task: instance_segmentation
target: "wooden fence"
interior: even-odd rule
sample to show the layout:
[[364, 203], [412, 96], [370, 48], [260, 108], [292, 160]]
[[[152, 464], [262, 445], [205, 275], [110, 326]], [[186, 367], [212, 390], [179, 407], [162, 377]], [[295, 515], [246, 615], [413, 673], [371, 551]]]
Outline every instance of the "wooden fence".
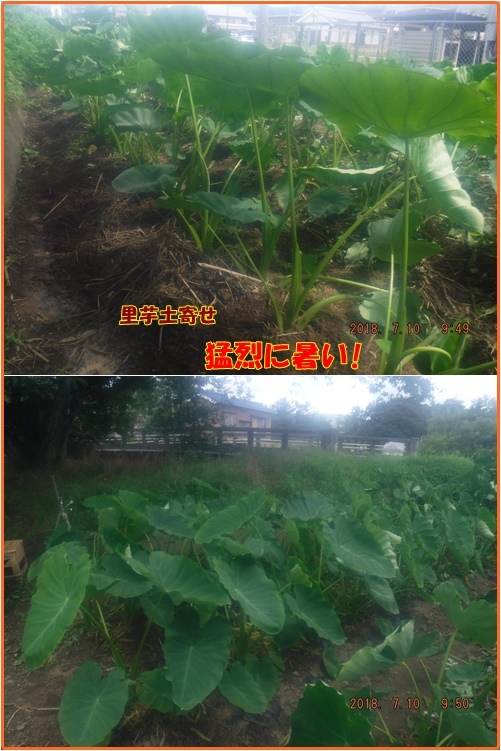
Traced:
[[301, 449], [313, 447], [331, 451], [336, 451], [361, 455], [382, 453], [385, 444], [392, 443], [404, 444], [404, 454], [416, 454], [419, 440], [394, 437], [341, 435], [334, 429], [323, 430], [245, 427], [228, 427], [222, 426], [208, 428], [195, 432], [166, 431], [160, 434], [135, 429], [129, 436], [112, 435], [100, 443], [99, 450], [102, 454], [159, 453], [175, 453], [189, 449], [202, 452], [221, 454], [230, 454], [252, 449]]

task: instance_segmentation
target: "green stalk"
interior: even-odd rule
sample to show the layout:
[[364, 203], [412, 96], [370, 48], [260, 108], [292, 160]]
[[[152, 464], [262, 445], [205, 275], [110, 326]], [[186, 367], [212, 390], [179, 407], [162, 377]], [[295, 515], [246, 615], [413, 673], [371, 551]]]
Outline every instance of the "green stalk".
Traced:
[[401, 189], [403, 185], [399, 184], [393, 189], [387, 193], [374, 205], [358, 217], [354, 223], [342, 234], [320, 262], [313, 273], [309, 276], [309, 281], [304, 285], [303, 290], [297, 302], [295, 316], [297, 317], [308, 295], [318, 279], [320, 278], [324, 269], [332, 259], [336, 253], [359, 226], [365, 221], [383, 205], [387, 200]]
[[[402, 662], [402, 666], [403, 665], [407, 671], [410, 677], [414, 687], [416, 694], [416, 696], [419, 700], [419, 719], [420, 733], [423, 725], [423, 712], [421, 704], [422, 704], [421, 694], [412, 672], [408, 665], [404, 662]], [[431, 711], [428, 715], [431, 716]]]
[[[261, 198], [262, 211], [266, 213], [270, 213], [269, 205], [267, 198], [259, 146], [259, 141], [255, 119], [249, 89], [246, 88], [251, 116], [251, 129], [253, 138], [256, 161]], [[269, 222], [263, 223], [263, 233], [262, 231], [263, 243], [260, 268], [262, 277], [267, 279], [273, 249], [269, 247], [270, 241], [271, 226]]]
[[[205, 188], [210, 193], [210, 177], [208, 171], [207, 166], [203, 157], [203, 151], [200, 139], [200, 133], [197, 122], [195, 107], [190, 85], [189, 76], [186, 74], [185, 76], [190, 105], [190, 109], [193, 123], [193, 128], [198, 160], [206, 181]], [[206, 226], [208, 223], [208, 210], [204, 210], [201, 214], [203, 218], [203, 232], [201, 237], [202, 249], [205, 249], [206, 241]]]
[[80, 608], [84, 614], [102, 634], [106, 640], [109, 646], [116, 666], [125, 671], [126, 670], [125, 665], [109, 634], [99, 603], [96, 600], [96, 604], [100, 615], [101, 623], [87, 610], [81, 605]]
[[[132, 663], [130, 671], [130, 677], [134, 680], [136, 677], [138, 669], [141, 656], [144, 646], [147, 637], [153, 622], [152, 619], [149, 619], [140, 642]], [[155, 607], [154, 614], [155, 615], [157, 611], [164, 596], [162, 593]]]
[[[435, 687], [439, 689], [442, 682], [447, 663], [457, 633], [456, 629], [451, 635], [446, 651], [444, 655]], [[440, 709], [439, 721], [435, 745], [438, 745], [443, 716], [443, 708]], [[436, 692], [434, 692], [429, 709], [429, 717], [433, 712], [436, 700]]]
[[[390, 275], [388, 295], [388, 304], [386, 316], [384, 336], [384, 340], [388, 340], [392, 309], [394, 278], [395, 259], [393, 249], [390, 256]], [[386, 360], [387, 356], [385, 352], [382, 352], [378, 374], [382, 375], [386, 366]]]
[[290, 120], [291, 114], [288, 97], [286, 103], [286, 147], [288, 170], [289, 206], [292, 250], [292, 268], [291, 285], [289, 295], [289, 303], [285, 323], [286, 327], [290, 327], [295, 317], [296, 305], [301, 292], [302, 280], [302, 256], [297, 237], [297, 231], [294, 200], [294, 187], [291, 146]]
[[385, 372], [386, 375], [391, 375], [396, 373], [401, 359], [404, 347], [406, 318], [407, 317], [406, 308], [407, 281], [408, 275], [409, 247], [409, 217], [410, 195], [410, 169], [409, 146], [409, 139], [405, 139], [404, 187], [404, 202], [403, 206], [404, 218], [404, 232], [403, 253], [400, 266], [399, 295], [397, 318], [400, 330], [404, 331], [401, 335], [397, 333], [394, 336]]

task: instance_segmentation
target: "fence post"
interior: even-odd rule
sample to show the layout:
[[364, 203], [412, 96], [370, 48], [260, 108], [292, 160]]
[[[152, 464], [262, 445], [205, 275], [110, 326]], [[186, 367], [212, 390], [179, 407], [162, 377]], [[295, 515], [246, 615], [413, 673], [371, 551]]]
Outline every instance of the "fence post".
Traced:
[[281, 445], [281, 449], [286, 449], [288, 448], [288, 444], [289, 432], [285, 430], [283, 431], [282, 432]]
[[247, 444], [249, 448], [253, 448], [254, 432], [252, 429], [248, 429], [248, 437]]

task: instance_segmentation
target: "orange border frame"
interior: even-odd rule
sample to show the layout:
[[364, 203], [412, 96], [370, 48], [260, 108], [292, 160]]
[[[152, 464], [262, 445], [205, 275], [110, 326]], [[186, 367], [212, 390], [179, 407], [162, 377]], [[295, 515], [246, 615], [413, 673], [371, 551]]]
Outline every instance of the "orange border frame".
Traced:
[[[287, 5], [342, 5], [346, 6], [355, 5], [380, 5], [449, 6], [468, 5], [495, 6], [497, 11], [497, 58], [499, 64], [499, 56], [500, 44], [499, 38], [500, 24], [500, 3], [491, 1], [485, 3], [447, 0], [443, 2], [428, 2], [421, 0], [414, 3], [409, 0], [398, 0], [388, 3], [383, 3], [376, 0], [369, 0], [365, 3], [360, 0], [349, 0], [345, 3], [330, 3], [323, 0], [314, 3], [310, 2], [303, 3], [298, 0], [292, 0], [288, 2], [274, 2], [264, 3], [260, 0], [252, 5], [268, 4], [274, 6]], [[25, 3], [20, 0], [2, 0], [1, 9], [2, 73], [3, 71], [3, 46], [5, 17], [4, 10], [6, 6], [15, 5], [92, 5], [96, 4], [111, 5], [139, 5], [143, 4], [164, 6], [165, 5], [234, 5], [243, 6], [252, 4], [245, 0], [241, 2], [230, 1], [226, 3], [220, 3], [213, 0], [203, 3], [189, 3], [184, 0], [175, 1], [171, 3], [154, 0], [150, 2], [125, 0], [125, 2], [96, 0], [89, 2], [80, 3], [73, 0], [52, 3], [47, 0], [37, 0], [31, 3]], [[500, 521], [499, 517], [500, 503], [500, 474], [499, 461], [501, 457], [500, 412], [501, 386], [498, 366], [497, 383], [497, 449], [498, 463], [497, 472], [498, 494], [497, 550], [499, 559], [500, 548], [499, 543]], [[5, 278], [4, 263], [2, 262], [1, 275], [2, 295], [2, 304], [0, 316], [0, 341], [2, 357], [1, 370], [2, 385], [5, 386], [5, 353], [4, 349], [5, 341], [5, 313], [3, 299], [5, 288]], [[4, 689], [3, 670], [4, 648], [4, 602], [2, 597], [1, 610], [2, 632], [1, 658], [2, 672], [2, 681], [0, 694], [2, 705], [0, 709], [0, 715], [2, 719], [2, 738], [1, 749], [16, 749], [21, 747], [4, 745]], [[2, 142], [1, 167], [1, 180], [2, 192], [0, 228], [2, 241], [2, 260], [3, 260], [5, 212], [5, 195], [3, 190], [5, 174], [5, 152]], [[497, 296], [498, 318], [497, 344], [499, 353], [500, 334], [499, 330], [501, 297], [500, 288], [500, 260], [498, 254], [497, 281]], [[4, 134], [5, 119], [4, 78], [2, 74], [1, 91], [1, 102], [2, 106], [1, 121], [1, 129]], [[263, 749], [279, 749], [283, 747], [225, 747], [229, 751], [240, 749], [249, 751]], [[498, 614], [498, 625], [497, 632], [499, 657], [500, 619], [500, 595], [498, 586], [497, 602]], [[499, 713], [498, 712], [497, 735], [497, 748], [500, 748], [501, 733]], [[500, 106], [499, 98], [500, 92], [500, 84], [498, 75], [498, 145], [499, 141], [500, 126], [499, 122]], [[4, 428], [4, 412], [1, 408], [1, 440], [3, 444]], [[3, 492], [4, 466], [4, 456], [2, 451], [1, 464], [2, 486]], [[190, 749], [190, 747], [152, 747], [137, 747], [140, 748], [157, 749], [182, 748]], [[497, 217], [499, 226], [500, 212], [500, 199], [498, 190], [497, 207]], [[500, 669], [498, 665], [497, 684], [498, 698], [500, 690]], [[407, 746], [391, 748], [413, 749], [432, 748], [436, 747], [417, 747]], [[500, 187], [500, 167], [498, 159], [497, 170], [497, 183]], [[4, 543], [2, 534], [0, 549], [3, 561]], [[2, 502], [2, 530], [4, 527], [4, 508]], [[50, 748], [65, 750], [68, 746], [55, 746]], [[193, 751], [211, 747], [197, 746]], [[22, 747], [36, 751], [37, 747]], [[473, 747], [454, 747], [459, 749], [464, 748], [469, 750]], [[474, 748], [494, 748], [478, 746]], [[85, 749], [85, 747], [73, 747], [72, 748]], [[335, 749], [340, 749], [345, 747], [331, 747]], [[3, 595], [3, 578], [1, 591]], [[125, 747], [108, 747], [112, 748], [127, 748]], [[380, 746], [375, 748], [385, 748]]]

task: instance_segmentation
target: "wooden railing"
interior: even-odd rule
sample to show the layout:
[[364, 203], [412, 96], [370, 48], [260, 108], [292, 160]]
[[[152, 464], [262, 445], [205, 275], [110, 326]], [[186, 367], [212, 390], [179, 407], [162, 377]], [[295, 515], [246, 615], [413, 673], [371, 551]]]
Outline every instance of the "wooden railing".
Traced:
[[361, 455], [382, 453], [384, 445], [390, 442], [404, 444], [406, 454], [416, 453], [419, 440], [390, 437], [341, 435], [334, 429], [319, 430], [309, 429], [243, 427], [230, 427], [222, 426], [206, 428], [198, 431], [166, 431], [161, 434], [138, 430], [133, 431], [129, 436], [112, 435], [100, 443], [99, 451], [105, 453], [130, 453], [135, 452], [172, 453], [189, 448], [200, 451], [219, 453], [234, 453], [250, 449], [280, 448], [285, 449], [316, 447], [324, 450], [339, 451]]

